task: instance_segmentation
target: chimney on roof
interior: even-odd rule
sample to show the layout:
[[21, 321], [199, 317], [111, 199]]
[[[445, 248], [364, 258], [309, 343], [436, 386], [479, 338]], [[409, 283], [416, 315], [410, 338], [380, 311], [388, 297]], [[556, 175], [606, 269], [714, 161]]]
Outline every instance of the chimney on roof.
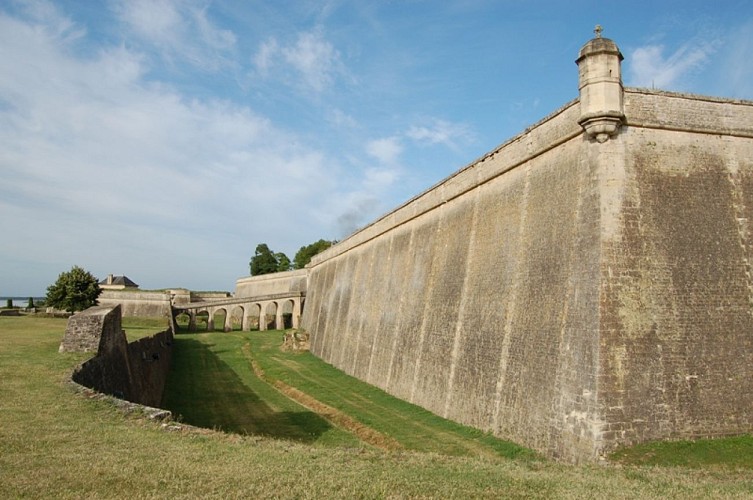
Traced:
[[114, 280], [113, 274], [108, 274], [107, 279], [106, 285], [112, 285], [113, 283], [113, 278]]

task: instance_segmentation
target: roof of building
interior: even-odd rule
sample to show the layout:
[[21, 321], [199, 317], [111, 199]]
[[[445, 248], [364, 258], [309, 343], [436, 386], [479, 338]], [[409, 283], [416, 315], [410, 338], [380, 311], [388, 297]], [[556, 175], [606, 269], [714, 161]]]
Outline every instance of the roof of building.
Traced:
[[128, 287], [138, 287], [138, 285], [126, 276], [112, 276], [112, 281], [108, 283], [108, 277], [98, 283], [101, 285], [116, 285]]

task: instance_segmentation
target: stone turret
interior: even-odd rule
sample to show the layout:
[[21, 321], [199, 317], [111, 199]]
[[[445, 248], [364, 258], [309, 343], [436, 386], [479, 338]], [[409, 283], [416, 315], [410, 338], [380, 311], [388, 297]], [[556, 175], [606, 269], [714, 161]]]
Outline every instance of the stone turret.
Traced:
[[576, 60], [579, 70], [579, 85], [581, 114], [578, 122], [590, 138], [602, 143], [618, 133], [621, 126], [625, 120], [623, 105], [623, 88], [621, 76], [621, 63], [623, 56], [617, 46], [612, 40], [601, 37], [602, 27], [597, 25], [595, 30], [596, 36], [582, 47]]

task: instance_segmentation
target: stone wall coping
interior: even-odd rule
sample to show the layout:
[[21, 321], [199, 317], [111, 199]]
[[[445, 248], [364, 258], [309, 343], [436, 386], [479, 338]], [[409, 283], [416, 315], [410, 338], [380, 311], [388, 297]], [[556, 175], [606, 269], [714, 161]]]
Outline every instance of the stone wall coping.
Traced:
[[624, 90], [627, 93], [651, 95], [686, 99], [690, 100], [729, 104], [735, 104], [747, 106], [753, 106], [753, 100], [721, 97], [690, 93], [647, 88], [641, 87], [625, 87]]
[[[515, 168], [581, 134], [582, 130], [577, 124], [577, 119], [573, 120], [572, 127], [566, 127], [567, 132], [558, 136], [546, 128], [570, 112], [577, 112], [579, 98], [571, 101], [500, 145], [419, 194], [350, 235], [337, 244], [314, 256], [306, 267], [311, 268], [350, 250], [467, 192]], [[631, 115], [628, 102], [626, 104], [627, 125], [636, 127], [687, 131], [699, 133], [720, 135], [719, 123], [706, 127], [695, 125], [665, 117], [661, 119], [634, 111]], [[650, 89], [628, 87], [624, 89], [626, 96], [658, 96], [675, 99], [692, 100], [702, 104], [739, 106], [750, 108], [750, 120], [753, 124], [753, 101]], [[452, 192], [452, 183], [462, 177], [469, 176], [472, 170], [492, 159], [510, 153], [511, 161], [504, 158], [496, 165], [478, 173], [476, 181], [464, 190]], [[722, 128], [725, 135], [743, 137], [753, 137], [753, 130], [750, 126], [736, 127], [728, 126]], [[522, 156], [514, 150], [526, 146], [526, 155]], [[436, 194], [436, 200], [427, 200]], [[438, 194], [444, 188], [444, 193]]]
[[296, 270], [272, 273], [255, 276], [248, 276], [239, 278], [236, 280], [236, 284], [244, 284], [268, 281], [298, 277], [306, 277], [308, 272], [307, 269], [299, 269], [301, 270]]
[[82, 311], [77, 312], [71, 317], [96, 316], [104, 316], [110, 313], [114, 309], [119, 306], [115, 305], [96, 305], [98, 306], [93, 306]]
[[134, 291], [122, 290], [103, 290], [99, 298], [112, 298], [136, 300], [170, 300], [172, 294], [168, 292], [148, 292], [133, 290]]
[[[753, 101], [728, 98], [723, 98], [642, 88], [625, 88], [625, 114], [628, 127], [687, 132], [719, 136], [753, 138]], [[696, 108], [694, 112], [688, 111], [688, 105], [676, 102], [677, 100], [693, 101]], [[641, 107], [641, 102], [653, 104]]]

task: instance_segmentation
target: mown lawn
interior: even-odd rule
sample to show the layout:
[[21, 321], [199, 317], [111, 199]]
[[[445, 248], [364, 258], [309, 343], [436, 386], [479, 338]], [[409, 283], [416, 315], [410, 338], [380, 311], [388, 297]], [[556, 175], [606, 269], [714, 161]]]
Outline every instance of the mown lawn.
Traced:
[[152, 318], [130, 317], [123, 317], [121, 322], [122, 329], [125, 330], [128, 341], [132, 342], [141, 338], [151, 336], [157, 333], [164, 331], [168, 328], [168, 318]]
[[269, 380], [280, 380], [349, 415], [366, 425], [396, 440], [404, 449], [462, 456], [500, 456], [509, 458], [534, 459], [534, 453], [513, 443], [499, 439], [475, 429], [457, 424], [437, 416], [419, 407], [395, 398], [377, 388], [345, 374], [320, 360], [308, 352], [281, 351], [280, 347], [282, 332], [250, 332], [247, 336], [252, 358], [257, 361]]
[[349, 433], [332, 426], [324, 419], [283, 395], [267, 383], [255, 376], [242, 350], [248, 333], [211, 333], [178, 335], [175, 340], [172, 366], [163, 406], [169, 409], [185, 423], [236, 433], [271, 437], [327, 446], [361, 446], [360, 441]]
[[710, 465], [699, 469], [680, 466], [569, 466], [542, 460], [522, 460], [493, 456], [456, 456], [405, 450], [387, 452], [366, 446], [321, 445], [324, 439], [297, 440], [177, 428], [122, 412], [107, 402], [72, 392], [67, 382], [71, 369], [87, 356], [56, 352], [66, 324], [62, 319], [0, 317], [0, 498], [352, 498], [745, 498], [753, 496], [753, 475], [748, 467]]

